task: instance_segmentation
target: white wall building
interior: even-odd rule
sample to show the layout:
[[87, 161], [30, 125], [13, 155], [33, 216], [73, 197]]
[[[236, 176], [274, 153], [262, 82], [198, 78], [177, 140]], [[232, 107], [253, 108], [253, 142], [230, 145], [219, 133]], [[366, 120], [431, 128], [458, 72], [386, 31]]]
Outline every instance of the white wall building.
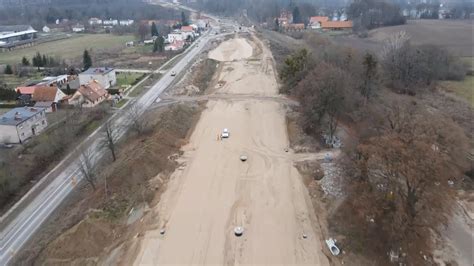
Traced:
[[84, 32], [85, 30], [85, 29], [84, 25], [78, 24], [76, 24], [76, 25], [72, 27], [72, 31], [76, 33]]
[[103, 20], [103, 25], [108, 26], [117, 26], [119, 24], [118, 20], [114, 19], [115, 20], [109, 19], [111, 20]]
[[129, 19], [127, 20], [120, 20], [119, 23], [121, 26], [129, 26], [133, 25], [134, 21], [134, 20]]
[[111, 87], [116, 85], [116, 73], [115, 69], [106, 67], [102, 67], [100, 68], [90, 68], [87, 70], [79, 74], [79, 77], [80, 85], [85, 85], [91, 82], [92, 81], [97, 81], [103, 88], [108, 89]]
[[47, 127], [47, 122], [45, 114], [45, 109], [41, 108], [27, 107], [18, 107], [20, 108], [15, 108], [4, 114], [0, 118], [0, 143], [22, 143], [29, 138], [37, 135]]
[[176, 41], [183, 41], [184, 39], [184, 35], [179, 31], [175, 31], [173, 32], [168, 34], [167, 42], [170, 43], [172, 43]]
[[90, 18], [89, 21], [89, 25], [93, 26], [94, 25], [102, 25], [103, 21], [101, 19], [97, 18]]

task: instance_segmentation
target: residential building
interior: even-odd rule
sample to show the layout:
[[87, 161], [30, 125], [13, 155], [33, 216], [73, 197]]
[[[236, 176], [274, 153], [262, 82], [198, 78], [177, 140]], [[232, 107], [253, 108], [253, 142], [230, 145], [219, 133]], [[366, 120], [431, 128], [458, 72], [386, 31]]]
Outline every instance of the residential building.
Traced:
[[36, 86], [27, 86], [25, 87], [17, 87], [16, 90], [17, 93], [23, 95], [28, 95], [32, 96], [36, 88]]
[[165, 46], [165, 51], [177, 51], [183, 49], [184, 45], [185, 42], [181, 40], [181, 41], [176, 40], [171, 43]]
[[102, 67], [98, 68], [90, 68], [87, 70], [79, 74], [79, 77], [80, 85], [85, 85], [92, 81], [97, 81], [103, 88], [108, 89], [111, 87], [116, 85], [116, 74], [115, 69], [106, 67]]
[[90, 18], [88, 22], [90, 23], [88, 24], [92, 26], [97, 25], [102, 25], [103, 21], [101, 19], [97, 18]]
[[29, 46], [33, 45], [37, 37], [37, 31], [33, 29], [30, 25], [14, 25], [10, 26], [0, 26], [0, 50], [4, 51], [5, 50], [10, 50], [17, 47], [22, 47]]
[[44, 86], [46, 87], [37, 87], [34, 91], [32, 97], [32, 101], [35, 102], [35, 107], [44, 108], [46, 112], [55, 112], [58, 108], [61, 102], [66, 96], [61, 90], [55, 87]]
[[109, 98], [108, 92], [96, 81], [92, 81], [87, 84], [83, 85], [82, 84], [79, 88], [69, 100], [68, 98], [68, 103], [75, 106], [83, 107], [87, 108], [94, 107], [101, 103]]
[[189, 38], [194, 38], [195, 36], [194, 30], [192, 26], [182, 26], [181, 29], [181, 34], [183, 35], [183, 39], [186, 40]]
[[13, 109], [6, 113], [0, 116], [0, 142], [5, 143], [22, 143], [26, 140], [36, 135], [37, 135], [47, 127], [47, 121], [45, 113], [45, 109], [41, 108], [29, 107], [19, 107]]
[[309, 25], [311, 29], [320, 29], [321, 27], [322, 22], [326, 22], [329, 21], [329, 17], [325, 16], [314, 16], [310, 18]]
[[129, 19], [127, 20], [120, 20], [119, 23], [121, 26], [129, 26], [133, 25], [134, 21], [134, 20]]
[[301, 31], [305, 29], [305, 25], [303, 23], [299, 23], [297, 24], [289, 24], [282, 27], [284, 30], [289, 31]]
[[168, 35], [167, 42], [170, 43], [172, 43], [176, 41], [184, 41], [184, 35], [180, 32], [182, 31], [177, 30], [170, 33]]
[[85, 30], [85, 26], [81, 24], [77, 24], [72, 27], [72, 31], [76, 33], [84, 32]]
[[103, 25], [106, 26], [117, 26], [119, 23], [119, 21], [115, 19], [111, 19], [107, 20], [103, 20]]
[[353, 26], [353, 22], [351, 21], [326, 21], [321, 23], [321, 28], [326, 31], [333, 30], [351, 30]]

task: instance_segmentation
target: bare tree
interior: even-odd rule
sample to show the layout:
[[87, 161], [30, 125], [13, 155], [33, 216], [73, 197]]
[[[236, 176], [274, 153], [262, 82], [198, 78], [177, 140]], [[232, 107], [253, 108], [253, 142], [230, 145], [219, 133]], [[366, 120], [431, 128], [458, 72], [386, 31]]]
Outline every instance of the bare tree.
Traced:
[[119, 139], [119, 133], [118, 129], [120, 129], [110, 120], [105, 123], [103, 130], [103, 135], [104, 135], [101, 142], [101, 146], [109, 149], [111, 153], [114, 163], [116, 160], [116, 145]]
[[93, 154], [91, 150], [86, 148], [81, 151], [80, 162], [80, 170], [85, 180], [90, 184], [94, 191], [95, 189], [96, 191], [96, 181], [97, 177], [96, 172], [96, 168], [94, 167], [93, 158]]
[[138, 134], [142, 134], [145, 130], [147, 126], [147, 122], [145, 118], [144, 117], [143, 113], [140, 109], [140, 108], [137, 104], [133, 104], [127, 111], [127, 118], [133, 130], [137, 132]]

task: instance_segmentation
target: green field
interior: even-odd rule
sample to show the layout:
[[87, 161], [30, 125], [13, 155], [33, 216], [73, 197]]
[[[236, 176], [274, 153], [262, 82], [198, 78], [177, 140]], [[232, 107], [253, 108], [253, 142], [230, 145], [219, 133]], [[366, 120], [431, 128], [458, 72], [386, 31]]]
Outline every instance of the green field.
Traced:
[[0, 64], [15, 64], [20, 63], [23, 56], [25, 56], [30, 59], [38, 52], [52, 56], [58, 56], [64, 59], [72, 59], [79, 58], [85, 49], [94, 51], [114, 49], [124, 47], [126, 42], [129, 41], [135, 40], [134, 35], [126, 35], [120, 36], [109, 34], [77, 34], [70, 38], [51, 42], [43, 43], [32, 47], [1, 53], [0, 54]]
[[474, 76], [466, 76], [466, 78], [462, 81], [445, 81], [441, 83], [442, 86], [446, 91], [451, 92], [465, 99], [470, 103], [473, 108], [474, 106]]
[[117, 82], [117, 86], [119, 86], [119, 87], [132, 85], [136, 80], [137, 79], [142, 77], [144, 75], [140, 73], [120, 73], [116, 75]]

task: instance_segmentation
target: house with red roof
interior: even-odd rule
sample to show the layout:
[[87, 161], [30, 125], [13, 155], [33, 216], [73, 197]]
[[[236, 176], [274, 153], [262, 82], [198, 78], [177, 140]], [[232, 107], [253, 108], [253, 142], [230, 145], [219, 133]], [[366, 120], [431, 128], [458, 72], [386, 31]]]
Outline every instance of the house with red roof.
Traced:
[[76, 106], [89, 108], [94, 107], [101, 103], [109, 98], [109, 95], [106, 89], [104, 89], [102, 85], [98, 82], [94, 80], [85, 85], [81, 85], [77, 91], [67, 100], [69, 104]]
[[329, 17], [325, 16], [312, 16], [314, 17], [310, 17], [309, 25], [311, 28], [312, 29], [320, 29], [323, 22], [325, 22], [329, 21]]

